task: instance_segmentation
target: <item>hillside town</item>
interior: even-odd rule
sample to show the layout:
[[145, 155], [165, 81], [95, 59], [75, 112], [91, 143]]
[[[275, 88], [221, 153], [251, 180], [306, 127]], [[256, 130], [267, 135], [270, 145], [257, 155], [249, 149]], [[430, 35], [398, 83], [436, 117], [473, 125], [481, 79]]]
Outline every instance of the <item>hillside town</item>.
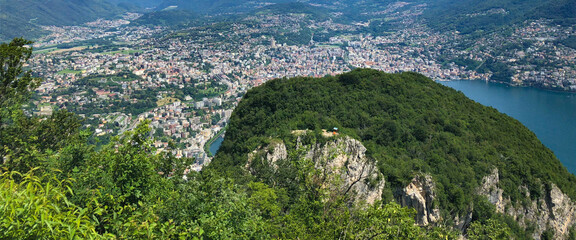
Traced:
[[[177, 157], [193, 157], [197, 159], [197, 169], [210, 159], [205, 147], [226, 125], [234, 108], [246, 91], [269, 80], [282, 77], [335, 75], [357, 68], [372, 68], [388, 72], [415, 71], [436, 80], [491, 80], [501, 72], [495, 66], [503, 62], [510, 66], [510, 83], [576, 90], [576, 50], [556, 44], [557, 40], [574, 33], [575, 29], [561, 29], [545, 21], [535, 21], [518, 27], [508, 36], [495, 34], [489, 38], [471, 42], [456, 33], [434, 33], [419, 23], [409, 22], [407, 28], [378, 35], [361, 31], [365, 23], [343, 24], [330, 21], [317, 22], [301, 14], [273, 15], [260, 18], [248, 17], [245, 22], [231, 23], [225, 26], [203, 26], [174, 30], [163, 27], [132, 26], [129, 21], [139, 18], [138, 14], [128, 14], [121, 19], [109, 21], [102, 20], [76, 27], [46, 27], [53, 33], [35, 44], [36, 51], [29, 67], [44, 80], [34, 99], [38, 114], [49, 115], [52, 109], [68, 109], [86, 118], [86, 127], [92, 129], [97, 137], [118, 134], [131, 129], [141, 120], [149, 119], [156, 141], [155, 146], [162, 150], [172, 143], [177, 148], [170, 148]], [[301, 26], [304, 22], [316, 32], [323, 33], [339, 32], [320, 39], [312, 33], [309, 37]], [[58, 49], [58, 44], [67, 44], [76, 42], [87, 44]], [[519, 39], [514, 46], [503, 46], [511, 39]], [[106, 45], [93, 39], [115, 39]], [[296, 36], [294, 41], [285, 40], [288, 33]], [[537, 67], [535, 61], [545, 62]]]

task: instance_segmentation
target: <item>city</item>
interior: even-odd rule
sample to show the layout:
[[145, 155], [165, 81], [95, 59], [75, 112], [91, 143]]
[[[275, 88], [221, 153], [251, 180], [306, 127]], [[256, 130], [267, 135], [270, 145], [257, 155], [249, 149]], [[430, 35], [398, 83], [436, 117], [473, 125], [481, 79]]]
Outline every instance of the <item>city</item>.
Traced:
[[[158, 140], [155, 145], [161, 149], [172, 142], [178, 147], [172, 152], [179, 157], [195, 157], [199, 165], [210, 160], [204, 146], [226, 125], [233, 109], [247, 90], [275, 78], [302, 76], [318, 77], [339, 74], [355, 68], [371, 68], [388, 72], [414, 71], [436, 80], [494, 80], [498, 74], [506, 74], [510, 84], [576, 90], [576, 50], [557, 44], [556, 40], [574, 33], [574, 29], [557, 27], [544, 20], [534, 21], [515, 28], [513, 32], [504, 34], [498, 33], [472, 41], [457, 34], [436, 33], [411, 18], [419, 11], [417, 6], [413, 12], [391, 15], [403, 19], [404, 28], [375, 36], [360, 29], [371, 24], [359, 22], [348, 24], [336, 23], [329, 20], [318, 22], [302, 14], [285, 14], [248, 17], [239, 22], [187, 28], [175, 31], [160, 27], [132, 26], [129, 21], [139, 18], [139, 14], [128, 14], [117, 20], [100, 20], [77, 27], [46, 27], [53, 33], [34, 45], [38, 50], [30, 63], [31, 70], [44, 80], [34, 101], [38, 114], [49, 114], [48, 109], [68, 109], [86, 118], [85, 124], [99, 137], [121, 133], [134, 127], [139, 120], [148, 119]], [[112, 39], [117, 46], [86, 45], [57, 50], [50, 47], [61, 43], [88, 42], [93, 39]], [[319, 40], [304, 33], [303, 24], [308, 24], [309, 28], [329, 36]], [[496, 69], [505, 62], [511, 70], [500, 72]], [[284, 39], [288, 34], [295, 35], [293, 43]]]

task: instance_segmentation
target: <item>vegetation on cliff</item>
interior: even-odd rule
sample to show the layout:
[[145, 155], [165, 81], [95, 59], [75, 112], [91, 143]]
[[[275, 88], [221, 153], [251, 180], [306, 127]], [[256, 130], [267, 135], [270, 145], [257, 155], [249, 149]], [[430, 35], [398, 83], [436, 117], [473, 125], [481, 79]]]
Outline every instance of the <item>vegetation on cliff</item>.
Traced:
[[[512, 203], [527, 204], [532, 200], [541, 198], [546, 189], [555, 184], [572, 199], [576, 199], [576, 177], [566, 170], [549, 149], [542, 145], [533, 133], [516, 120], [467, 98], [461, 93], [436, 83], [420, 74], [408, 73], [388, 74], [374, 70], [358, 69], [335, 77], [311, 78], [303, 77], [273, 80], [248, 92], [233, 113], [226, 137], [210, 168], [219, 172], [226, 172], [228, 176], [248, 181], [263, 180], [246, 173], [243, 167], [252, 151], [269, 143], [271, 138], [281, 139], [288, 144], [294, 141], [292, 130], [308, 129], [317, 133], [317, 140], [321, 141], [321, 130], [337, 127], [342, 135], [350, 136], [361, 141], [367, 149], [367, 155], [374, 159], [386, 179], [388, 200], [398, 198], [398, 190], [408, 184], [414, 176], [423, 173], [431, 174], [437, 185], [437, 204], [442, 210], [444, 216], [453, 216], [474, 210], [479, 218], [492, 214], [493, 210], [482, 211], [473, 205], [479, 202], [475, 193], [484, 177], [495, 168], [500, 170], [500, 186]], [[511, 222], [510, 227], [517, 228]]]

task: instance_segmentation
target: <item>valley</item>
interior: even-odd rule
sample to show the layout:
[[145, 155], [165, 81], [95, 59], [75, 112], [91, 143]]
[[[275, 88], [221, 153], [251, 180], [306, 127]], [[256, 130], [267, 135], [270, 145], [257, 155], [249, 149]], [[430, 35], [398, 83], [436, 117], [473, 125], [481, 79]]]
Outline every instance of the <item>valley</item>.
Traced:
[[[314, 9], [306, 10], [311, 13], [279, 13], [273, 9], [236, 17], [235, 23], [219, 19], [204, 20], [187, 27], [152, 26], [140, 23], [134, 24], [143, 14], [129, 13], [116, 20], [100, 20], [79, 26], [45, 28], [52, 33], [35, 42], [36, 53], [30, 63], [31, 69], [44, 81], [29, 109], [36, 111], [47, 104], [55, 109], [67, 109], [87, 118], [86, 126], [97, 133], [94, 138], [103, 138], [102, 144], [106, 144], [109, 137], [130, 129], [138, 119], [152, 119], [155, 135], [160, 138], [156, 146], [161, 147], [173, 140], [179, 148], [173, 152], [179, 156], [194, 157], [201, 163], [209, 161], [203, 145], [225, 125], [232, 111], [246, 90], [275, 78], [301, 76], [319, 76], [339, 74], [354, 68], [371, 68], [391, 73], [409, 71], [419, 72], [435, 80], [480, 80], [571, 91], [576, 89], [576, 50], [556, 43], [561, 39], [573, 33], [574, 29], [555, 26], [549, 21], [539, 20], [517, 25], [513, 31], [494, 32], [478, 39], [455, 32], [436, 32], [417, 18], [422, 11], [422, 6], [392, 4], [382, 11], [366, 13], [371, 16], [365, 21], [345, 23], [314, 13]], [[164, 98], [176, 98], [179, 106], [161, 106], [155, 103]], [[110, 118], [120, 114], [124, 116], [120, 122]], [[377, 19], [381, 16], [387, 16], [387, 23]], [[394, 12], [400, 8], [405, 8], [403, 12]]]
[[17, 38], [0, 46], [0, 203], [0, 238], [14, 239], [63, 238], [125, 239], [461, 239], [576, 239], [575, 186], [572, 139], [573, 96], [576, 91], [576, 28], [571, 0], [534, 1], [410, 0], [405, 1], [347, 0], [266, 1], [98, 0], [64, 1], [0, 0], [0, 39], [7, 41], [21, 35], [34, 41]]

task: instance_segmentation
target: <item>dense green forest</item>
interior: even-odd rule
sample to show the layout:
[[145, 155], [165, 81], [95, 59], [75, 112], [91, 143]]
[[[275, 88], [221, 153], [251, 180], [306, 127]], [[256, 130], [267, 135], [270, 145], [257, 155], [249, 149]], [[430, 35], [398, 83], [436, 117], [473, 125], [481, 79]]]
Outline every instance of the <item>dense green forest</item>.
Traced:
[[136, 25], [165, 26], [180, 26], [193, 23], [201, 20], [199, 15], [188, 10], [172, 10], [170, 11], [162, 11], [147, 13], [142, 16], [131, 23], [131, 24]]
[[[33, 117], [25, 114], [21, 106], [29, 101], [30, 94], [42, 81], [21, 67], [31, 57], [32, 49], [24, 46], [32, 43], [23, 39], [16, 39], [9, 43], [0, 44], [0, 185], [0, 239], [265, 239], [275, 238], [294, 239], [364, 239], [368, 238], [381, 239], [399, 238], [404, 239], [454, 239], [458, 235], [444, 228], [421, 228], [414, 223], [415, 210], [400, 207], [397, 203], [377, 202], [371, 205], [349, 205], [346, 196], [335, 196], [319, 186], [309, 183], [314, 171], [304, 166], [296, 172], [302, 176], [296, 184], [299, 190], [298, 199], [281, 190], [258, 181], [238, 181], [213, 170], [184, 174], [194, 159], [178, 159], [167, 153], [159, 152], [151, 145], [154, 140], [145, 120], [135, 129], [113, 138], [109, 144], [98, 150], [86, 141], [92, 133], [82, 129], [82, 119], [68, 111], [57, 111], [49, 117]], [[507, 236], [510, 230], [500, 223], [490, 224], [474, 226], [479, 234], [496, 229], [498, 235]]]
[[[467, 98], [461, 93], [436, 83], [420, 74], [410, 73], [388, 74], [374, 70], [357, 69], [348, 73], [316, 79], [304, 77], [274, 80], [248, 91], [232, 115], [225, 139], [210, 168], [242, 181], [266, 181], [258, 175], [253, 176], [241, 167], [246, 164], [248, 154], [276, 138], [290, 144], [294, 142], [292, 130], [305, 129], [317, 132], [319, 142], [321, 129], [339, 128], [342, 136], [346, 135], [359, 140], [366, 146], [368, 155], [377, 161], [379, 169], [385, 177], [387, 186], [391, 187], [390, 194], [397, 198], [398, 190], [408, 184], [414, 176], [420, 173], [430, 173], [438, 185], [438, 203], [446, 216], [469, 211], [478, 200], [475, 193], [483, 177], [497, 167], [500, 172], [500, 186], [513, 203], [528, 204], [530, 200], [540, 198], [552, 182], [574, 199], [576, 195], [576, 179], [536, 137], [533, 133], [516, 120], [490, 107], [486, 107]], [[517, 231], [517, 237], [525, 236], [525, 232]], [[485, 216], [493, 213], [484, 212], [479, 216]], [[286, 189], [294, 188], [286, 185]]]
[[562, 44], [566, 46], [571, 48], [576, 49], [576, 36], [572, 35], [574, 36], [571, 36], [559, 42]]
[[260, 8], [256, 9], [252, 14], [257, 15], [268, 15], [291, 14], [305, 14], [309, 16], [309, 17], [318, 21], [325, 21], [330, 18], [329, 11], [326, 9], [320, 7], [316, 7], [309, 4], [298, 2], [291, 2], [289, 3], [280, 3], [274, 4]]
[[490, 31], [528, 20], [540, 19], [541, 18], [550, 19], [561, 25], [569, 26], [574, 24], [574, 17], [576, 13], [576, 2], [569, 0], [550, 0], [546, 1], [532, 0], [517, 1], [513, 0], [496, 0], [476, 1], [472, 0], [456, 1], [443, 0], [423, 1], [417, 0], [414, 2], [428, 2], [430, 8], [423, 15], [431, 27], [442, 30], [457, 30], [463, 33], [471, 33], [477, 31]]

